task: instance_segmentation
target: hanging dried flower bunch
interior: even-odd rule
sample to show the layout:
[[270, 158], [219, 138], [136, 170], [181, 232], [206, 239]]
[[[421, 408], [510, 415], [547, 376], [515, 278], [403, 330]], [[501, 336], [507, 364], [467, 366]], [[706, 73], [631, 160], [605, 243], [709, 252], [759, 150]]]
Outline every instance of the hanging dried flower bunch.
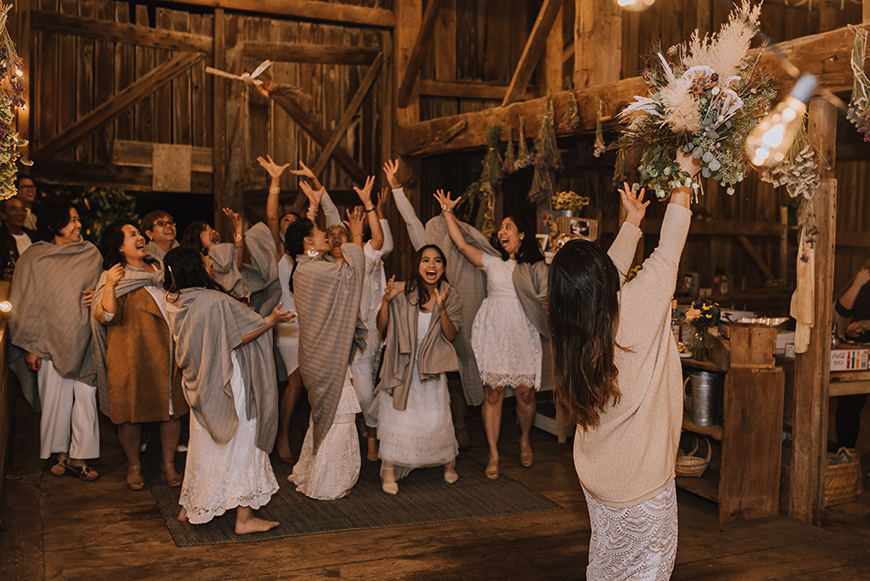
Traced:
[[575, 129], [580, 125], [579, 108], [573, 85], [573, 81], [570, 76], [566, 78], [566, 85], [568, 92], [568, 101], [566, 111], [563, 120], [563, 125], [571, 129]]
[[668, 57], [676, 57], [676, 62], [670, 62], [659, 51], [651, 57], [652, 65], [642, 75], [653, 91], [647, 97], [638, 96], [619, 116], [625, 127], [619, 141], [619, 148], [639, 146], [643, 151], [639, 168], [641, 184], [653, 190], [659, 199], [665, 199], [675, 185], [694, 185], [671, 156], [677, 148], [690, 153], [702, 164], [702, 177], [715, 179], [733, 195], [733, 185], [743, 180], [748, 168], [744, 147], [746, 136], [768, 110], [776, 94], [771, 77], [757, 71], [756, 66], [761, 55], [747, 56], [751, 40], [758, 30], [761, 5], [752, 6], [748, 0], [744, 0], [717, 34], [700, 38], [696, 29], [689, 42], [668, 49]]
[[495, 193], [491, 184], [485, 180], [481, 179], [471, 184], [465, 191], [462, 196], [463, 202], [468, 204], [469, 212], [474, 212], [474, 216], [469, 216], [469, 219], [473, 219], [475, 226], [486, 238], [490, 238], [496, 231], [494, 224], [494, 203]]
[[599, 97], [596, 96], [596, 135], [594, 143], [593, 155], [597, 158], [601, 156], [606, 151], [607, 147], [603, 138], [602, 113], [603, 105]]
[[486, 132], [487, 150], [482, 161], [483, 170], [480, 178], [495, 186], [501, 183], [503, 177], [502, 170], [503, 161], [498, 148], [501, 129], [497, 125], [486, 128]]
[[15, 128], [15, 108], [22, 108], [26, 105], [22, 96], [24, 89], [24, 80], [22, 74], [22, 60], [18, 55], [15, 45], [10, 36], [6, 27], [8, 14], [13, 5], [0, 5], [0, 88], [0, 138], [0, 200], [11, 198], [18, 193], [14, 183], [18, 171], [17, 162], [27, 165], [33, 164], [20, 154], [20, 148], [26, 147], [28, 141], [20, 138]]
[[525, 119], [521, 116], [519, 119], [519, 128], [518, 151], [515, 166], [515, 170], [520, 170], [532, 164], [533, 158], [528, 146], [525, 134]]
[[516, 155], [511, 132], [509, 129], [508, 134], [508, 141], [503, 163], [502, 166], [502, 174], [513, 174], [516, 170]]
[[820, 185], [820, 179], [817, 165], [813, 158], [816, 152], [808, 138], [806, 126], [806, 114], [800, 125], [793, 144], [785, 158], [781, 163], [765, 171], [760, 174], [761, 179], [777, 187], [785, 186], [789, 195], [793, 198], [801, 197], [810, 200]]
[[552, 120], [553, 116], [552, 101], [548, 95], [546, 106], [538, 136], [535, 140], [534, 153], [534, 165], [535, 169], [532, 186], [528, 196], [533, 203], [538, 203], [548, 198], [553, 192], [553, 173], [563, 169], [562, 161], [556, 140], [555, 132]]
[[865, 142], [870, 142], [870, 81], [865, 72], [864, 61], [867, 37], [867, 31], [850, 25], [849, 27], [855, 34], [851, 58], [851, 66], [853, 73], [853, 88], [851, 100], [846, 115], [847, 119], [855, 125], [859, 133], [863, 133]]

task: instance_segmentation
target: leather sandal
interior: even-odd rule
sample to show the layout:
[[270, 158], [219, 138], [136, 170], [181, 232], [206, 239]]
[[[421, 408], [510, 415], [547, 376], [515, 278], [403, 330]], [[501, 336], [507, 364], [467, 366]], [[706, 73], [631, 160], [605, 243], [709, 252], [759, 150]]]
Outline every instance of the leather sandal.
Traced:
[[126, 480], [128, 488], [132, 491], [140, 491], [144, 489], [145, 485], [141, 470], [141, 465], [136, 465], [134, 466], [128, 466], [127, 476]]
[[66, 475], [66, 466], [67, 468], [66, 460], [59, 460], [56, 464], [51, 467], [49, 471], [53, 476], [60, 477]]
[[181, 486], [183, 482], [183, 477], [177, 473], [174, 463], [170, 463], [161, 465], [161, 481], [172, 488]]
[[83, 481], [90, 482], [99, 478], [99, 474], [86, 464], [79, 466], [75, 466], [66, 462], [65, 467], [66, 471], [71, 473], [78, 477]]

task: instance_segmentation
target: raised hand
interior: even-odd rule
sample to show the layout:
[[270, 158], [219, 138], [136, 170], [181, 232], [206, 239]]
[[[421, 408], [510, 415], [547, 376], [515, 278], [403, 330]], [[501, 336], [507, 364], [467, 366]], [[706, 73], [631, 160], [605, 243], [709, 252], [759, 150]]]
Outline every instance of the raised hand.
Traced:
[[267, 321], [271, 327], [272, 326], [282, 323], [292, 323], [296, 320], [297, 316], [295, 312], [291, 310], [285, 311], [280, 310], [283, 304], [284, 303], [278, 303], [267, 317]]
[[369, 209], [372, 205], [371, 196], [372, 190], [375, 180], [375, 176], [369, 176], [366, 180], [365, 186], [361, 189], [355, 186], [353, 188], [356, 192], [363, 204], [366, 209]]
[[300, 159], [299, 164], [301, 169], [291, 170], [290, 171], [291, 174], [313, 180], [317, 179], [316, 177], [311, 169], [307, 166]]
[[384, 164], [383, 168], [388, 182], [391, 188], [397, 188], [401, 187], [401, 183], [399, 181], [397, 176], [399, 169], [399, 159], [395, 160], [387, 160]]
[[444, 311], [445, 301], [450, 289], [450, 285], [445, 282], [443, 293], [440, 293], [437, 284], [434, 289], [436, 303], [440, 313]]
[[394, 274], [388, 281], [385, 287], [385, 290], [383, 298], [383, 302], [387, 303], [397, 296], [402, 292], [402, 288], [395, 288], [395, 276]]
[[233, 225], [235, 232], [240, 233], [242, 232], [242, 220], [239, 214], [231, 209], [227, 207], [223, 208], [223, 212], [231, 221]]
[[283, 173], [290, 164], [279, 165], [275, 163], [269, 155], [264, 158], [260, 156], [256, 159], [260, 164], [269, 174], [274, 179], [279, 179]]
[[362, 238], [364, 226], [364, 212], [362, 206], [355, 206], [352, 211], [351, 209], [346, 210], [348, 220], [344, 222], [352, 237], [358, 236]]
[[379, 220], [385, 220], [384, 211], [385, 205], [388, 199], [391, 192], [390, 188], [385, 187], [380, 190], [377, 197], [378, 199], [377, 207], [377, 211]]
[[455, 207], [461, 199], [461, 196], [456, 198], [455, 200], [451, 199], [449, 190], [445, 195], [444, 190], [438, 190], [433, 195], [441, 206], [442, 211], [450, 212], [452, 213]]
[[641, 222], [645, 215], [646, 209], [650, 201], [643, 202], [645, 192], [645, 188], [641, 188], [636, 196], [627, 182], [624, 182], [623, 187], [619, 191], [623, 206], [627, 214], [625, 221], [639, 228]]
[[118, 284], [125, 277], [126, 271], [125, 267], [119, 263], [114, 265], [107, 271], [106, 286], [108, 288], [116, 288]]
[[322, 198], [325, 192], [325, 188], [321, 187], [319, 190], [314, 190], [308, 183], [304, 181], [300, 181], [299, 184], [304, 194], [308, 197], [310, 204], [315, 206], [319, 206]]
[[861, 269], [856, 275], [853, 284], [859, 287], [863, 287], [870, 279], [870, 270], [866, 269]]

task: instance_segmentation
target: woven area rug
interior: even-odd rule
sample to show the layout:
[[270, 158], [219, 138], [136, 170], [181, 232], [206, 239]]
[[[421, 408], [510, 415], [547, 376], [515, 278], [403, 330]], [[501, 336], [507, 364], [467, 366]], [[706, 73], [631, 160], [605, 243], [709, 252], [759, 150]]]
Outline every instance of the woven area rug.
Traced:
[[[173, 539], [178, 547], [226, 543], [238, 543], [340, 531], [402, 526], [560, 510], [561, 506], [503, 474], [496, 482], [488, 480], [480, 463], [464, 454], [459, 455], [455, 467], [461, 478], [454, 485], [443, 482], [443, 469], [437, 468], [416, 470], [399, 482], [401, 492], [396, 496], [387, 495], [381, 489], [379, 471], [380, 462], [363, 461], [359, 480], [348, 497], [332, 501], [316, 501], [296, 492], [293, 484], [286, 480], [293, 468], [273, 460], [273, 465], [280, 488], [266, 507], [256, 512], [259, 517], [280, 522], [280, 526], [267, 532], [244, 535], [234, 534], [235, 510], [202, 525], [192, 525], [178, 521], [180, 487], [172, 489], [159, 481], [159, 455], [150, 451], [142, 456], [145, 481], [158, 506]], [[183, 466], [183, 454], [179, 454], [177, 465]]]

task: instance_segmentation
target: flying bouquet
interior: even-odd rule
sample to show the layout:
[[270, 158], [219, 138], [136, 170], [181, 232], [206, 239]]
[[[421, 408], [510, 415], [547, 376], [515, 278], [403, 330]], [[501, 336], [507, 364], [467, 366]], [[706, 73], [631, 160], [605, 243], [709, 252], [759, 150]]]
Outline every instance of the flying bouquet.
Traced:
[[659, 51], [651, 57], [652, 64], [642, 75], [651, 88], [649, 96], [639, 96], [618, 116], [625, 125], [618, 143], [619, 149], [640, 148], [642, 153], [639, 169], [641, 185], [654, 190], [658, 199], [666, 199], [672, 188], [680, 185], [698, 187], [671, 156], [678, 147], [690, 154], [702, 165], [701, 176], [717, 180], [732, 195], [734, 185], [743, 179], [749, 163], [744, 151], [746, 136], [767, 112], [776, 93], [771, 76], [756, 70], [760, 54], [755, 57], [748, 55], [751, 40], [759, 29], [760, 4], [753, 7], [745, 0], [716, 35], [700, 37], [696, 29], [689, 42], [669, 48], [667, 58]]

